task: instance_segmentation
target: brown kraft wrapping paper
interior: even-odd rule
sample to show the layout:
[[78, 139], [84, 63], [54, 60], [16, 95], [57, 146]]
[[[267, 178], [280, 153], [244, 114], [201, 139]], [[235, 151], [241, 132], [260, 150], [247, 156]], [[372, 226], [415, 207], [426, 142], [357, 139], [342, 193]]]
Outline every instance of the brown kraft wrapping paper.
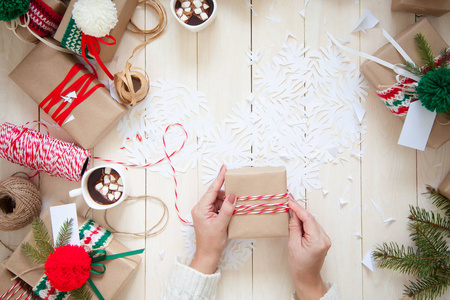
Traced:
[[439, 186], [438, 188], [439, 192], [447, 198], [450, 199], [450, 171], [445, 178]]
[[[40, 42], [23, 60], [12, 72], [9, 77], [19, 86], [38, 104], [43, 100], [60, 84], [74, 64], [78, 63], [78, 60], [72, 55], [54, 50]], [[106, 88], [100, 87], [93, 94], [77, 106], [71, 113], [75, 119], [66, 123], [62, 126], [77, 142], [81, 146], [86, 149], [92, 148], [116, 125], [119, 120], [126, 112], [126, 108], [114, 100]], [[82, 70], [65, 86], [67, 87], [82, 75], [89, 72], [86, 70]], [[99, 83], [97, 79], [91, 83], [90, 87]], [[50, 116], [56, 109], [55, 107], [50, 110]]]
[[[141, 259], [140, 254], [106, 261], [102, 261], [106, 268], [106, 272], [101, 275], [92, 274], [90, 277], [105, 299], [114, 299], [118, 293], [123, 287], [140, 265]], [[8, 270], [17, 275], [28, 284], [34, 287], [38, 282], [44, 273], [43, 267], [21, 274], [31, 268], [39, 266], [33, 262], [24, 254], [19, 245], [16, 250], [6, 262], [5, 266]], [[131, 251], [127, 247], [113, 239], [105, 249], [108, 255]], [[52, 236], [50, 213], [48, 208], [41, 217], [49, 232], [50, 236]], [[34, 245], [34, 241], [31, 230], [26, 236], [22, 243], [28, 242]], [[87, 220], [78, 215], [78, 226]], [[98, 299], [92, 291], [93, 299]], [[55, 205], [62, 205], [66, 203], [59, 202]]]
[[[40, 41], [31, 33], [30, 33], [29, 29], [21, 26], [18, 26], [16, 30], [16, 34], [20, 37], [19, 38], [26, 42], [32, 43], [36, 43]], [[66, 6], [62, 1], [58, 0], [43, 0], [43, 2], [47, 4], [50, 7], [57, 13], [60, 15], [64, 14], [66, 10]], [[6, 22], [10, 25], [12, 23], [10, 22]]]
[[450, 1], [446, 0], [392, 0], [391, 10], [396, 11], [408, 12], [413, 13], [428, 15], [437, 16], [441, 16], [450, 11]]
[[[226, 195], [233, 193], [236, 197], [243, 196], [250, 196], [280, 194], [286, 193], [287, 189], [286, 175], [286, 171], [284, 167], [247, 167], [242, 169], [228, 170], [225, 176], [225, 191]], [[287, 213], [275, 213], [273, 214], [247, 215], [233, 215], [230, 222], [228, 230], [228, 236], [233, 239], [252, 238], [286, 237], [289, 235], [288, 228], [289, 217]], [[238, 201], [236, 205], [249, 204], [272, 203], [278, 203], [287, 202], [286, 198], [282, 199], [270, 200]]]
[[[4, 294], [7, 291], [15, 284], [19, 282], [18, 278], [13, 280], [15, 276], [15, 275], [6, 269], [4, 265], [6, 264], [7, 260], [6, 258], [0, 265], [0, 295]], [[23, 285], [22, 289], [15, 294], [11, 299], [24, 300], [25, 300], [28, 294], [32, 293], [31, 288], [28, 284], [23, 283]], [[30, 292], [18, 298], [17, 297], [23, 293], [23, 292], [28, 291]], [[9, 294], [5, 296], [8, 296], [12, 294]]]
[[[110, 35], [112, 35], [116, 40], [116, 44], [112, 45], [107, 45], [100, 43], [100, 52], [99, 56], [103, 62], [109, 62], [113, 60], [114, 56], [119, 45], [122, 37], [135, 10], [138, 4], [138, 0], [115, 0], [114, 2], [116, 5], [118, 21], [114, 28], [110, 31]], [[54, 39], [61, 42], [65, 33], [66, 29], [71, 18], [74, 4], [77, 0], [71, 0], [71, 1], [57, 30], [55, 34]]]
[[[426, 18], [425, 18], [406, 29], [394, 38], [415, 63], [419, 65], [423, 65], [414, 37], [418, 33], [422, 33], [427, 40], [435, 56], [439, 55], [441, 50], [448, 47], [448, 45]], [[388, 86], [396, 83], [396, 73], [391, 70], [372, 61], [367, 60], [361, 66], [361, 70], [364, 75], [377, 90], [381, 90]], [[450, 124], [443, 112], [437, 115], [428, 140], [427, 146], [434, 149], [438, 148], [450, 140]], [[388, 43], [373, 54], [374, 56], [393, 64], [402, 64], [405, 62], [403, 58], [394, 47], [394, 46]]]

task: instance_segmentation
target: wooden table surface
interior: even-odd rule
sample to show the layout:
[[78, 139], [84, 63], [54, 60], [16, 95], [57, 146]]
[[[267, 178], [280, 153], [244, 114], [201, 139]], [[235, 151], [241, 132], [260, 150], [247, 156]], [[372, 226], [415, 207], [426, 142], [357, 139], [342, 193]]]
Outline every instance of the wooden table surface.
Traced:
[[[237, 99], [245, 99], [253, 89], [252, 75], [256, 68], [247, 66], [244, 51], [251, 48], [264, 50], [264, 55], [259, 67], [279, 51], [288, 30], [312, 50], [328, 44], [326, 30], [337, 36], [350, 36], [349, 46], [371, 54], [386, 43], [380, 28], [385, 27], [393, 36], [416, 21], [415, 14], [391, 12], [389, 0], [313, 0], [307, 5], [305, 19], [298, 14], [304, 7], [303, 1], [283, 0], [253, 0], [254, 16], [244, 0], [218, 0], [218, 16], [212, 25], [198, 34], [183, 29], [169, 12], [167, 29], [162, 36], [152, 43], [133, 60], [135, 65], [146, 69], [152, 81], [166, 78], [206, 93], [211, 114], [221, 123]], [[360, 263], [366, 253], [380, 243], [388, 240], [411, 245], [407, 226], [408, 204], [431, 207], [423, 194], [426, 183], [436, 187], [450, 169], [450, 142], [436, 150], [417, 151], [396, 145], [403, 123], [384, 108], [371, 86], [367, 102], [363, 104], [367, 112], [364, 122], [368, 129], [361, 147], [368, 146], [362, 159], [335, 165], [325, 164], [320, 167], [320, 179], [330, 192], [326, 199], [320, 190], [309, 193], [307, 207], [317, 218], [331, 238], [333, 244], [323, 267], [323, 279], [338, 283], [342, 299], [400, 299], [408, 277], [386, 270], [370, 271]], [[149, 170], [135, 169], [130, 171], [132, 178], [132, 195], [148, 194], [163, 199], [169, 207], [170, 213], [169, 225], [162, 234], [148, 239], [117, 235], [117, 239], [132, 249], [146, 247], [145, 255], [136, 273], [119, 295], [117, 299], [158, 299], [176, 256], [184, 253], [183, 237], [173, 204], [173, 182]], [[262, 239], [258, 240], [252, 256], [239, 270], [223, 272], [217, 299], [288, 299], [294, 290], [288, 269], [286, 239]], [[25, 93], [9, 79], [8, 75], [34, 46], [19, 41], [2, 23], [0, 39], [0, 122], [9, 122], [20, 125], [32, 120], [49, 119]], [[110, 210], [110, 219], [114, 225], [128, 231], [141, 231], [155, 223], [161, 211], [159, 206], [149, 200], [132, 202]], [[68, 191], [77, 188], [79, 184], [41, 174], [36, 180], [42, 193], [45, 208], [60, 200], [67, 202], [75, 201], [79, 212], [84, 213], [88, 207], [81, 198], [69, 199]], [[181, 211], [186, 214], [207, 188], [201, 182], [197, 168], [178, 176]], [[120, 71], [131, 51], [139, 42], [140, 38], [128, 32], [123, 38], [114, 61], [108, 65], [113, 73]], [[116, 152], [122, 142], [115, 129], [92, 150], [95, 155], [125, 160]], [[368, 206], [363, 214], [353, 213], [348, 209], [338, 212], [337, 198], [344, 190], [347, 174], [354, 176], [348, 197], [353, 205]], [[366, 33], [349, 34], [365, 9], [370, 9], [382, 24]], [[450, 13], [439, 18], [428, 17], [446, 41], [450, 44]], [[27, 227], [13, 232], [0, 232], [0, 240], [15, 248], [31, 228]], [[18, 171], [31, 171], [1, 159], [0, 174], [2, 179]], [[155, 25], [155, 13], [138, 10], [134, 17], [136, 21], [149, 27]], [[60, 130], [52, 128], [52, 135], [71, 141], [70, 137]], [[358, 57], [349, 55], [353, 64], [359, 66], [362, 60]], [[0, 247], [0, 258], [7, 258], [10, 252]], [[384, 210], [381, 215], [372, 205], [372, 199]], [[390, 216], [398, 220], [391, 224], [382, 223]], [[281, 24], [270, 20], [265, 16], [281, 18]], [[95, 212], [93, 217], [103, 222], [101, 213]], [[165, 249], [167, 253], [162, 261], [158, 253]], [[359, 230], [362, 234], [362, 240], [354, 235]], [[170, 1], [164, 0], [164, 5], [168, 9]], [[442, 299], [450, 296], [449, 291]], [[102, 164], [94, 160], [94, 165]]]

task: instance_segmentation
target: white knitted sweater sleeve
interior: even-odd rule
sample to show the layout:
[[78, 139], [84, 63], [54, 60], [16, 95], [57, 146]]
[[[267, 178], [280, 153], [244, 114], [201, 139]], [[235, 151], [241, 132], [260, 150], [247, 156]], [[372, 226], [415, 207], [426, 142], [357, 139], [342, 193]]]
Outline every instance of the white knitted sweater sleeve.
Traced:
[[185, 257], [177, 257], [175, 260], [175, 264], [165, 285], [163, 292], [161, 296], [161, 300], [211, 300], [216, 299], [217, 287], [221, 276], [220, 271], [217, 271], [213, 274], [207, 275], [189, 267], [190, 259]]
[[[338, 300], [340, 299], [337, 286], [335, 283], [327, 282], [325, 281], [324, 283], [327, 290], [327, 293], [319, 300]], [[299, 299], [295, 297], [295, 293], [293, 294], [292, 295], [291, 300], [296, 300]]]

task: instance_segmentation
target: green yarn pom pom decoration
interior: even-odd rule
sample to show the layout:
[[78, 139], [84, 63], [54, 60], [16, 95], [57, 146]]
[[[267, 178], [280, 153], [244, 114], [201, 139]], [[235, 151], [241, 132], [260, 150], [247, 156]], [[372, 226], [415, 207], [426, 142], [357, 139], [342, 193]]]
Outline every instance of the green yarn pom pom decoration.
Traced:
[[419, 99], [426, 108], [432, 112], [436, 111], [437, 113], [444, 112], [448, 112], [450, 108], [450, 69], [443, 68], [439, 68], [432, 71], [427, 72], [420, 80], [418, 84], [417, 90]]
[[13, 20], [22, 15], [26, 13], [30, 5], [30, 0], [26, 1], [22, 0], [0, 0], [0, 20], [3, 21], [9, 21]]

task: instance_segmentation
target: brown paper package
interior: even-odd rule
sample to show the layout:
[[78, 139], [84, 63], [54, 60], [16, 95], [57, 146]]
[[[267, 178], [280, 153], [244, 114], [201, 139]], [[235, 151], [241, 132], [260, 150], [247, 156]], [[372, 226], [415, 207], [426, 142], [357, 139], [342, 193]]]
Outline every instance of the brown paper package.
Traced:
[[[409, 27], [396, 36], [395, 39], [417, 65], [423, 65], [414, 37], [418, 33], [422, 33], [427, 40], [435, 56], [439, 55], [440, 51], [448, 46], [444, 40], [426, 18]], [[372, 61], [367, 60], [361, 66], [361, 70], [365, 77], [369, 80], [376, 90], [381, 90], [396, 83], [396, 73], [391, 70]], [[450, 140], [450, 125], [444, 113], [437, 114], [437, 116], [428, 140], [427, 146], [434, 149], [438, 148]], [[390, 63], [395, 64], [399, 63], [402, 64], [405, 62], [403, 58], [394, 47], [394, 46], [388, 43], [373, 54], [375, 56]]]
[[450, 171], [445, 178], [439, 186], [438, 188], [439, 192], [447, 198], [450, 199]]
[[[110, 35], [112, 35], [116, 40], [116, 44], [112, 45], [107, 45], [100, 43], [100, 52], [99, 56], [103, 62], [108, 62], [113, 60], [114, 56], [119, 45], [122, 37], [135, 10], [138, 4], [138, 0], [115, 0], [114, 2], [116, 5], [118, 21], [114, 28], [110, 31]], [[64, 35], [66, 29], [71, 18], [74, 4], [77, 0], [71, 0], [71, 1], [58, 28], [55, 34], [54, 39], [60, 42]]]
[[441, 16], [450, 11], [450, 1], [446, 0], [392, 0], [391, 10], [396, 11], [408, 12], [412, 13], [428, 15], [437, 16]]
[[[123, 288], [130, 277], [137, 269], [141, 261], [141, 257], [137, 255], [110, 260], [102, 262], [106, 266], [106, 271], [101, 275], [92, 274], [90, 277], [105, 299], [114, 299], [119, 291]], [[19, 246], [17, 249], [5, 263], [5, 267], [14, 274], [18, 275], [31, 268], [39, 266], [32, 262], [23, 252]], [[38, 268], [19, 276], [23, 280], [33, 287], [37, 284], [39, 280], [44, 274], [43, 268]], [[130, 250], [119, 242], [113, 239], [105, 249], [107, 251], [107, 255], [125, 252]], [[41, 217], [49, 232], [50, 236], [52, 236], [50, 213], [48, 208]], [[29, 232], [26, 236], [22, 243], [28, 242], [34, 244], [32, 232]], [[78, 224], [81, 225], [86, 219], [78, 215]], [[59, 202], [55, 205], [62, 205], [65, 203]], [[98, 299], [93, 292], [93, 299]]]
[[[60, 52], [49, 47], [40, 42], [22, 61], [12, 72], [9, 77], [31, 97], [38, 104], [50, 94], [55, 88], [65, 77], [74, 64], [78, 62], [75, 57], [69, 54]], [[98, 88], [93, 94], [77, 106], [71, 114], [76, 118], [62, 126], [77, 142], [81, 146], [86, 149], [92, 148], [116, 125], [118, 121], [126, 112], [126, 108], [114, 100], [106, 88]], [[76, 77], [70, 81], [68, 86], [83, 74], [87, 74], [88, 70], [82, 70]], [[99, 83], [98, 80], [94, 80], [91, 86]], [[51, 115], [56, 108], [55, 107], [50, 112]]]
[[[5, 259], [0, 265], [0, 295], [1, 295], [7, 291], [15, 284], [20, 281], [16, 279], [14, 280], [12, 279], [16, 276], [15, 275], [6, 269], [4, 265], [7, 261], [7, 259]], [[24, 292], [28, 289], [29, 292], [32, 293], [31, 288], [29, 285], [22, 283], [24, 284], [23, 288], [14, 295], [15, 296], [10, 299], [25, 300], [28, 294], [28, 293], [22, 296], [23, 297], [15, 298], [19, 295]]]
[[[24, 27], [18, 26], [16, 30], [17, 35], [23, 40], [30, 43], [36, 43], [40, 41], [34, 36], [34, 35], [30, 33], [29, 29]], [[57, 13], [60, 15], [64, 15], [64, 14], [66, 10], [66, 6], [62, 1], [58, 0], [44, 0], [44, 4], [45, 3], [50, 7]], [[12, 23], [10, 22], [6, 22], [10, 25]]]
[[[226, 195], [233, 193], [236, 197], [243, 196], [248, 196], [280, 194], [286, 193], [287, 189], [286, 175], [286, 171], [284, 167], [247, 167], [242, 169], [228, 170], [225, 176], [225, 190]], [[289, 235], [288, 228], [288, 213], [276, 213], [274, 214], [246, 215], [233, 215], [230, 222], [228, 230], [228, 236], [233, 239], [252, 238], [286, 237]], [[252, 200], [250, 204], [271, 203], [280, 203], [288, 201], [286, 199], [268, 200]], [[249, 204], [249, 201], [238, 201], [236, 205]]]

